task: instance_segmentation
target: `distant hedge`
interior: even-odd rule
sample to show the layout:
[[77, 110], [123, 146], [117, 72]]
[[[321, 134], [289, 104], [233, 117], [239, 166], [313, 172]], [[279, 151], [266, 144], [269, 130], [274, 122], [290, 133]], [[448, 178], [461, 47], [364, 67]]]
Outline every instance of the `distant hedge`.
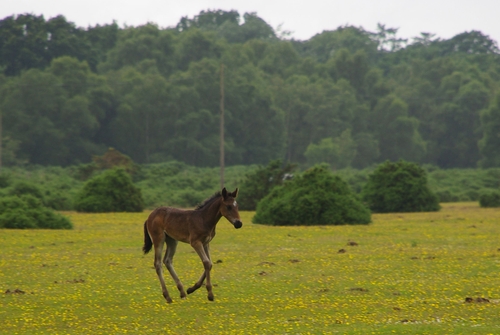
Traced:
[[134, 185], [130, 176], [123, 168], [116, 168], [104, 172], [94, 177], [85, 183], [83, 188], [76, 198], [74, 204], [76, 210], [80, 212], [141, 212], [144, 208], [144, 203], [140, 189]]
[[367, 224], [371, 222], [371, 216], [370, 212], [351, 191], [348, 185], [341, 179], [330, 172], [326, 166], [316, 166], [280, 186], [274, 187], [269, 194], [258, 202], [256, 213], [252, 221], [255, 223], [286, 226], [291, 225], [330, 225], [353, 224]]
[[430, 190], [427, 184], [427, 176], [426, 171], [415, 163], [407, 162], [402, 160], [397, 162], [392, 162], [388, 161], [379, 165], [371, 175], [369, 175], [368, 180], [362, 191], [362, 198], [373, 212], [381, 213], [396, 212], [411, 212], [438, 211], [440, 207], [437, 195]]
[[66, 217], [57, 213], [50, 209], [43, 206], [41, 200], [31, 195], [23, 195], [19, 196], [13, 195], [13, 196], [0, 197], [0, 228], [29, 229], [72, 229], [73, 226], [70, 220]]

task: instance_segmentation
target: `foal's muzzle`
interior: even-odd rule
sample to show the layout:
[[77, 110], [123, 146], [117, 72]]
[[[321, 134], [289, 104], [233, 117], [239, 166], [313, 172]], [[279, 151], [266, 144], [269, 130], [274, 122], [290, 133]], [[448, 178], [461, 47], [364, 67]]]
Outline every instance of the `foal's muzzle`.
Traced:
[[237, 229], [241, 228], [243, 224], [242, 223], [240, 220], [235, 220], [233, 224], [236, 229]]

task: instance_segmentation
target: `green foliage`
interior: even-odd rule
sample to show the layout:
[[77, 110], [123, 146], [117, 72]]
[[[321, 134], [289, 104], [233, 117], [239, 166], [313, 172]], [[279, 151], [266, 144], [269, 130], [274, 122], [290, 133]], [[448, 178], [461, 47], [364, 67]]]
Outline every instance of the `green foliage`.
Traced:
[[5, 188], [9, 186], [10, 184], [10, 178], [11, 178], [8, 174], [2, 173], [0, 175], [0, 188]]
[[44, 196], [41, 189], [36, 185], [32, 183], [25, 181], [18, 181], [13, 184], [11, 188], [9, 189], [8, 194], [14, 196], [19, 196], [28, 194], [38, 199], [42, 202], [44, 201]]
[[[243, 175], [256, 166], [278, 159], [297, 164], [303, 169], [323, 161], [347, 177], [346, 181], [359, 193], [374, 166], [386, 160], [404, 160], [447, 168], [429, 170], [429, 186], [441, 201], [475, 201], [498, 184], [493, 168], [500, 167], [499, 117], [500, 57], [497, 43], [481, 32], [470, 31], [445, 40], [423, 32], [410, 43], [398, 37], [396, 29], [379, 24], [375, 33], [357, 27], [345, 26], [318, 34], [305, 41], [289, 40], [255, 13], [240, 14], [235, 11], [207, 10], [191, 18], [183, 17], [175, 28], [161, 28], [155, 23], [119, 28], [117, 24], [80, 28], [60, 15], [51, 19], [29, 14], [13, 15], [0, 20], [0, 111], [2, 115], [2, 167], [25, 167], [2, 181], [0, 193], [6, 196], [17, 179], [32, 179], [37, 186], [46, 205], [59, 210], [73, 209], [72, 200], [83, 183], [99, 169], [108, 168], [106, 159], [87, 164], [113, 146], [139, 164], [146, 164], [146, 172], [135, 171], [136, 166], [125, 164], [141, 187], [147, 207], [165, 204], [189, 207], [218, 190], [219, 137], [221, 64], [224, 64], [225, 141], [226, 165], [237, 166], [228, 181], [237, 186]], [[43, 169], [33, 165], [69, 167], [65, 170]], [[173, 173], [179, 161], [185, 163], [181, 171]], [[158, 171], [164, 167], [171, 176]], [[485, 170], [470, 170], [478, 166]]]
[[[220, 168], [201, 168], [187, 165], [181, 162], [169, 161], [171, 162], [140, 165], [133, 177], [136, 186], [140, 188], [145, 207], [149, 209], [164, 205], [186, 208], [193, 207], [211, 195], [220, 188]], [[62, 168], [58, 167], [31, 166], [20, 168], [3, 168], [0, 177], [0, 196], [8, 196], [12, 190], [12, 186], [21, 183], [29, 183], [36, 186], [42, 192], [45, 205], [57, 210], [75, 210], [73, 202], [81, 192], [87, 178], [83, 178], [81, 171], [81, 165]], [[225, 184], [232, 189], [237, 188], [245, 175], [256, 169], [256, 166], [230, 166], [225, 168]], [[103, 172], [91, 172], [95, 174]]]
[[481, 123], [484, 130], [483, 137], [479, 142], [479, 147], [482, 158], [479, 163], [480, 167], [496, 167], [500, 166], [500, 94], [499, 92], [491, 103], [488, 109], [483, 110], [481, 114]]
[[[70, 197], [58, 186], [51, 183], [48, 185], [38, 185], [31, 181], [23, 180], [16, 180], [10, 187], [6, 188], [5, 192], [7, 195], [14, 196], [30, 195], [40, 200], [43, 205], [56, 210], [68, 210], [72, 209], [72, 205]], [[66, 187], [62, 186], [63, 189]]]
[[183, 17], [175, 28], [180, 32], [185, 32], [191, 29], [197, 29], [216, 32], [218, 36], [224, 38], [231, 43], [243, 43], [249, 40], [256, 39], [276, 39], [276, 35], [272, 27], [254, 13], [245, 13], [243, 16], [244, 22], [240, 25], [240, 15], [237, 11], [210, 10], [206, 11], [202, 11], [191, 19], [187, 17]]
[[[191, 166], [175, 161], [171, 162], [140, 165], [133, 177], [136, 186], [140, 188], [144, 201], [145, 207], [150, 209], [163, 205], [189, 208], [194, 206], [218, 190], [220, 186], [220, 168], [203, 168]], [[42, 192], [45, 205], [56, 210], [74, 210], [73, 201], [81, 190], [88, 177], [83, 178], [80, 170], [83, 166], [79, 165], [62, 168], [58, 167], [28, 166], [24, 167], [3, 167], [0, 176], [0, 196], [8, 196], [12, 191], [12, 187], [18, 183], [29, 183], [36, 186]], [[428, 175], [428, 185], [432, 192], [438, 196], [440, 202], [478, 201], [481, 194], [498, 190], [500, 186], [500, 168], [478, 169], [440, 169], [436, 166], [424, 165]], [[246, 183], [246, 176], [259, 169], [257, 165], [242, 166], [244, 165], [225, 167], [225, 185], [233, 190], [236, 186], [240, 188], [238, 199], [240, 206], [246, 206], [245, 194], [248, 188], [242, 183]], [[336, 174], [348, 183], [352, 191], [359, 195], [376, 166], [364, 169], [344, 169], [336, 170]]]
[[350, 129], [346, 129], [338, 138], [327, 138], [323, 139], [317, 144], [311, 143], [307, 148], [304, 154], [309, 165], [314, 165], [324, 163], [328, 163], [333, 169], [342, 169], [350, 166], [352, 161], [356, 155], [356, 143], [351, 137], [351, 133]]
[[128, 156], [123, 154], [119, 151], [113, 148], [109, 148], [103, 155], [94, 155], [92, 158], [92, 162], [88, 164], [84, 164], [77, 166], [79, 178], [85, 180], [89, 178], [93, 173], [104, 170], [108, 169], [119, 168], [123, 168], [128, 173], [132, 175], [136, 174], [139, 170], [139, 166], [134, 163], [132, 159]]
[[394, 95], [387, 95], [386, 97], [379, 99], [373, 110], [370, 127], [376, 135], [379, 141], [380, 155], [381, 159], [394, 161], [399, 159], [403, 159], [413, 161], [418, 161], [424, 156], [425, 150], [425, 145], [418, 130], [419, 123], [417, 119], [409, 116], [408, 109], [408, 105], [401, 99]]
[[86, 182], [76, 199], [74, 205], [76, 210], [80, 212], [140, 212], [144, 209], [144, 205], [140, 189], [134, 185], [130, 176], [126, 173], [124, 169], [117, 168], [112, 170], [108, 170]]
[[[137, 185], [141, 188], [145, 203], [147, 208], [154, 208], [160, 206], [172, 206], [184, 208], [189, 208], [193, 207], [211, 195], [220, 188], [220, 168], [201, 168], [187, 165], [181, 162], [171, 161], [171, 162], [150, 164], [141, 166], [140, 173], [136, 176], [137, 180]], [[243, 177], [257, 168], [254, 166], [231, 166], [226, 168], [224, 175], [225, 185], [232, 189], [240, 186], [240, 193], [242, 190], [240, 184]], [[241, 192], [238, 196], [238, 201], [241, 207], [243, 203], [240, 198]]]
[[[33, 164], [66, 166], [84, 164], [113, 146], [140, 164], [158, 163], [174, 160], [201, 167], [215, 167], [219, 160], [219, 140], [221, 63], [224, 67], [225, 138], [226, 163], [232, 165], [266, 164], [280, 158], [306, 167], [326, 161], [335, 169], [351, 166], [362, 169], [384, 161], [402, 159], [447, 168], [500, 167], [498, 137], [498, 110], [493, 98], [498, 94], [500, 66], [498, 44], [480, 32], [474, 31], [459, 34], [449, 39], [441, 39], [427, 33], [415, 37], [412, 43], [397, 36], [398, 29], [379, 24], [374, 33], [351, 25], [322, 32], [305, 41], [289, 40], [286, 32], [277, 31], [256, 13], [216, 10], [203, 11], [192, 17], [183, 17], [175, 28], [162, 28], [154, 23], [119, 28], [117, 24], [80, 28], [60, 15], [51, 19], [29, 14], [13, 15], [0, 20], [0, 107], [3, 122], [2, 163], [8, 166]], [[87, 176], [90, 168], [86, 172], [82, 167], [82, 177]]]
[[369, 177], [367, 182], [362, 192], [363, 199], [372, 211], [377, 213], [398, 212], [409, 212], [438, 211], [440, 208], [437, 196], [429, 189], [427, 182], [427, 175], [424, 169], [414, 163], [402, 161], [394, 162], [387, 161], [379, 165]]
[[482, 194], [479, 199], [479, 203], [481, 207], [500, 207], [500, 194], [499, 190], [494, 192], [486, 193], [487, 194]]
[[429, 187], [438, 195], [440, 202], [473, 201], [478, 201], [481, 194], [497, 190], [500, 188], [500, 168], [492, 168], [488, 169], [450, 169], [446, 170], [436, 169], [429, 171]]
[[336, 55], [337, 51], [343, 49], [352, 54], [359, 50], [363, 50], [368, 55], [372, 56], [376, 54], [377, 45], [363, 29], [351, 26], [343, 26], [334, 31], [324, 31], [314, 36], [309, 40], [305, 41], [296, 47], [300, 49], [301, 53], [309, 55], [323, 63], [327, 61], [331, 57]]
[[33, 164], [54, 165], [68, 165], [88, 161], [91, 155], [100, 151], [100, 144], [95, 142], [95, 138], [109, 110], [103, 111], [99, 92], [107, 91], [103, 78], [92, 73], [87, 63], [81, 62], [74, 58], [64, 56], [53, 61], [50, 67], [44, 70], [31, 69], [11, 80], [3, 87], [6, 97], [0, 107], [10, 112], [3, 115], [3, 123], [9, 137], [13, 140], [18, 142], [17, 147], [12, 154], [21, 155], [21, 158], [11, 157], [10, 161], [18, 161], [22, 158]]
[[284, 165], [279, 159], [271, 162], [266, 166], [261, 166], [257, 169], [247, 174], [241, 183], [240, 190], [238, 194], [238, 198], [239, 208], [242, 210], [256, 210], [258, 202], [267, 195], [268, 195], [275, 186], [282, 185], [285, 179], [292, 177], [291, 173], [295, 170], [295, 165], [289, 163]]
[[252, 221], [256, 223], [275, 225], [329, 225], [352, 224], [368, 224], [371, 220], [370, 212], [357, 198], [350, 190], [348, 185], [337, 176], [333, 175], [325, 166], [316, 166], [280, 186], [275, 187], [271, 192], [258, 203], [256, 213]]
[[0, 197], [0, 228], [27, 229], [72, 229], [72, 223], [67, 217], [63, 216], [44, 206], [40, 200], [32, 195], [25, 194], [18, 196], [16, 195], [4, 197]]

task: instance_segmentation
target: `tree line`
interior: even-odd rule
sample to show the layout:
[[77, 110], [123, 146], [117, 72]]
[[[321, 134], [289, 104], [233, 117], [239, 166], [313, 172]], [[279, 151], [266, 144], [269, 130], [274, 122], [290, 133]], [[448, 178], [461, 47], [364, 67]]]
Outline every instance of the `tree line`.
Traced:
[[215, 166], [219, 163], [220, 65], [224, 63], [225, 87], [225, 155], [227, 165], [265, 164], [275, 159], [307, 166], [325, 162], [335, 169], [349, 167], [362, 168], [388, 160], [404, 160], [447, 168], [486, 167], [500, 166], [500, 52], [495, 41], [479, 31], [463, 32], [450, 39], [441, 39], [425, 32], [409, 41], [398, 38], [396, 29], [379, 24], [375, 32], [352, 26], [342, 26], [332, 31], [324, 31], [305, 41], [289, 39], [286, 33], [275, 30], [255, 13], [215, 10], [201, 12], [193, 18], [183, 17], [175, 27], [161, 28], [153, 23], [135, 27], [120, 27], [115, 23], [81, 28], [60, 15], [50, 19], [30, 14], [14, 15], [0, 20], [0, 98], [2, 161], [4, 165], [40, 164], [65, 166], [83, 163], [113, 147], [129, 156], [137, 163], [152, 163], [176, 160], [197, 166]]

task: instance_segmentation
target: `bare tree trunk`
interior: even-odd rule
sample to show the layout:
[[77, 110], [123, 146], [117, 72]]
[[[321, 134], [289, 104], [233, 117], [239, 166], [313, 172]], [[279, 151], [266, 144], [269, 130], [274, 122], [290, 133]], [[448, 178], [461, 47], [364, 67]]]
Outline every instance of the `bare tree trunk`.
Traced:
[[2, 146], [3, 148], [2, 135], [2, 127], [3, 129], [2, 120], [2, 112], [0, 109], [0, 171], [2, 168], [2, 157], [3, 153]]

